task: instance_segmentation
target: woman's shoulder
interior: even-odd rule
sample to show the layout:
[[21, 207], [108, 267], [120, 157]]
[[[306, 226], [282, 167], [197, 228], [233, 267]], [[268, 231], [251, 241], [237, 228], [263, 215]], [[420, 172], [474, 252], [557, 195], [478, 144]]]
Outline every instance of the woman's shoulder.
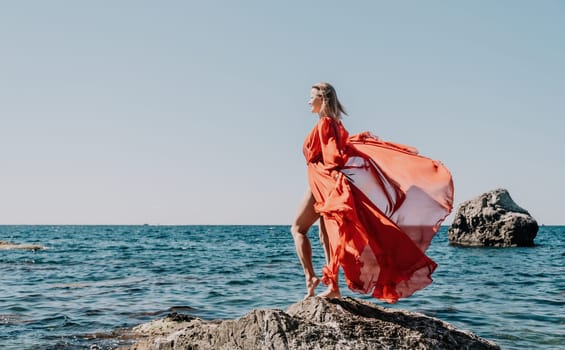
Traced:
[[325, 117], [320, 117], [320, 120], [318, 121], [318, 125], [323, 126], [328, 126], [334, 124], [338, 125], [342, 123], [340, 121], [328, 116], [323, 116]]
[[318, 120], [317, 126], [318, 130], [322, 132], [323, 133], [329, 131], [329, 130], [334, 128], [335, 122], [332, 117], [320, 117], [319, 122]]

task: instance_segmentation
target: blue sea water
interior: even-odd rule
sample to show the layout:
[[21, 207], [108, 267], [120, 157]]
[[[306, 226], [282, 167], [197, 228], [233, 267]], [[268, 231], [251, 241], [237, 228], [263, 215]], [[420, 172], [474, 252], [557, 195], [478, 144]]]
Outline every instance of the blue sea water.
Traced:
[[[0, 226], [0, 240], [21, 243], [35, 243], [47, 246], [47, 251], [0, 251], [0, 349], [87, 349], [95, 343], [103, 349], [125, 344], [110, 338], [99, 337], [122, 327], [130, 327], [165, 315], [172, 310], [208, 319], [237, 318], [255, 308], [286, 308], [303, 297], [305, 291], [302, 270], [296, 257], [288, 226]], [[504, 349], [565, 349], [565, 226], [542, 226], [533, 248], [461, 248], [448, 245], [446, 227], [442, 227], [429, 248], [428, 255], [440, 265], [434, 274], [434, 283], [410, 297], [391, 305], [344, 290], [344, 295], [371, 300], [380, 305], [416, 311], [435, 317], [496, 342]], [[323, 263], [323, 253], [317, 239], [317, 229], [313, 228], [310, 236], [313, 242], [315, 267], [320, 270]]]

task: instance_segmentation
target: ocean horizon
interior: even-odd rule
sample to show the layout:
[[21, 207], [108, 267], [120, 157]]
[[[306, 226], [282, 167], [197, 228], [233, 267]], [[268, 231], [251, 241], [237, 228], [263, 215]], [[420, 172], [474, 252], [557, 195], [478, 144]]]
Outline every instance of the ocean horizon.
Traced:
[[[161, 317], [174, 310], [210, 320], [237, 318], [256, 308], [285, 308], [302, 299], [305, 293], [304, 278], [294, 248], [288, 225], [0, 225], [0, 240], [16, 243], [39, 244], [46, 246], [46, 250], [0, 250], [0, 349], [87, 349], [95, 343], [105, 349], [125, 345], [116, 339], [100, 337], [119, 329], [133, 326]], [[435, 317], [497, 343], [504, 349], [564, 349], [565, 338], [565, 226], [541, 226], [534, 247], [496, 248], [465, 248], [448, 245], [447, 226], [443, 225], [426, 253], [439, 264], [430, 286], [393, 305], [348, 290], [341, 276], [343, 295], [371, 301], [382, 306], [409, 310]], [[317, 227], [313, 227], [309, 235], [312, 242], [315, 268], [320, 273], [324, 259], [317, 235]]]

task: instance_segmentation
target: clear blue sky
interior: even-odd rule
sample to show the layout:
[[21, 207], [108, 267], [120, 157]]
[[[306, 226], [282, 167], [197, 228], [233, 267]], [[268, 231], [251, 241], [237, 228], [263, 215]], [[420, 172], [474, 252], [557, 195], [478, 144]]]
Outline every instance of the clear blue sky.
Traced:
[[303, 139], [317, 121], [306, 106], [311, 84], [322, 80], [333, 83], [350, 114], [344, 121], [351, 133], [369, 130], [385, 139], [415, 146], [425, 155], [442, 161], [454, 174], [456, 204], [501, 186], [542, 224], [565, 224], [565, 135], [565, 1], [484, 1], [160, 1], [13, 1], [0, 4], [0, 224], [290, 224], [299, 200], [307, 188], [305, 165], [301, 151]]

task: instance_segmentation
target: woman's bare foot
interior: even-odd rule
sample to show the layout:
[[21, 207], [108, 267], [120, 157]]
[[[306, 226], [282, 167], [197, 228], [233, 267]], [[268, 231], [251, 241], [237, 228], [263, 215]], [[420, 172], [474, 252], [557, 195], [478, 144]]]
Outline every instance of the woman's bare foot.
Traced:
[[327, 288], [327, 290], [317, 295], [318, 297], [329, 298], [340, 298], [342, 297], [340, 291], [338, 290], [333, 290], [331, 286]]
[[314, 296], [316, 287], [319, 285], [320, 281], [320, 279], [319, 278], [314, 276], [308, 280], [306, 284], [307, 286], [307, 293], [304, 299]]

